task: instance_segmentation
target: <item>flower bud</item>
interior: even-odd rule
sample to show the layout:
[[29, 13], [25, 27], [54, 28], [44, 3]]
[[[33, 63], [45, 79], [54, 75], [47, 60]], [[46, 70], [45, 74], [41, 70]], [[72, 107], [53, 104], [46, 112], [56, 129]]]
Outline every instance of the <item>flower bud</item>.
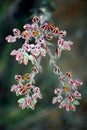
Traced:
[[24, 29], [29, 30], [31, 27], [31, 25], [29, 24], [25, 24], [23, 27]]
[[16, 40], [16, 38], [10, 35], [5, 38], [6, 39], [8, 43], [14, 43]]
[[54, 104], [57, 103], [57, 97], [54, 97], [52, 100], [53, 105]]
[[66, 111], [69, 111], [70, 109], [70, 104], [68, 102], [66, 105]]
[[32, 22], [37, 23], [39, 22], [39, 18], [36, 16], [34, 16]]
[[13, 32], [15, 36], [19, 36], [20, 34], [20, 30], [16, 28], [15, 29], [14, 27]]
[[81, 80], [77, 79], [76, 78], [75, 83], [79, 86], [83, 85], [83, 82]]

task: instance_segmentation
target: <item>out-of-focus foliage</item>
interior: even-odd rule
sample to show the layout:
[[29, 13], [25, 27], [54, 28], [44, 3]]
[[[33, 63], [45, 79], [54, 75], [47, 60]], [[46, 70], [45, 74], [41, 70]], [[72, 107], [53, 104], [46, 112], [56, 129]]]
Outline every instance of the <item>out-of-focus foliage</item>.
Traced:
[[40, 1], [36, 0], [0, 0], [0, 130], [7, 130], [11, 129], [20, 130], [24, 129], [29, 130], [45, 130], [43, 129], [50, 130], [65, 130], [87, 130], [87, 126], [86, 122], [87, 118], [86, 116], [87, 112], [87, 90], [86, 86], [87, 82], [87, 49], [86, 51], [87, 46], [86, 42], [87, 34], [87, 25], [86, 12], [87, 4], [86, 0], [66, 0], [68, 1], [62, 0], [53, 0], [53, 4], [55, 4], [55, 10], [53, 14], [53, 19], [55, 23], [55, 24], [59, 26], [59, 28], [67, 30], [68, 34], [68, 39], [70, 39], [75, 43], [72, 48], [72, 51], [68, 53], [64, 52], [62, 58], [61, 56], [60, 63], [61, 67], [64, 72], [68, 70], [72, 71], [73, 75], [83, 80], [84, 84], [82, 88], [80, 88], [81, 93], [83, 98], [80, 105], [78, 109], [75, 113], [70, 112], [68, 113], [63, 110], [58, 110], [58, 106], [54, 105], [54, 107], [51, 103], [54, 88], [56, 88], [58, 84], [57, 79], [57, 78], [52, 72], [47, 64], [49, 59], [48, 58], [43, 60], [42, 64], [44, 69], [43, 74], [38, 75], [36, 81], [37, 86], [40, 86], [41, 89], [43, 94], [43, 100], [38, 103], [36, 107], [36, 110], [34, 111], [28, 109], [22, 110], [18, 107], [17, 100], [15, 94], [10, 92], [10, 88], [13, 83], [15, 82], [14, 79], [14, 75], [17, 74], [29, 72], [31, 68], [31, 64], [27, 66], [21, 65], [18, 64], [13, 57], [10, 56], [10, 52], [15, 48], [17, 48], [23, 43], [9, 44], [5, 41], [5, 37], [10, 34], [12, 33], [12, 29], [16, 27], [18, 27], [21, 31], [23, 26], [30, 18], [31, 20], [32, 12], [36, 11], [37, 7], [41, 4]]

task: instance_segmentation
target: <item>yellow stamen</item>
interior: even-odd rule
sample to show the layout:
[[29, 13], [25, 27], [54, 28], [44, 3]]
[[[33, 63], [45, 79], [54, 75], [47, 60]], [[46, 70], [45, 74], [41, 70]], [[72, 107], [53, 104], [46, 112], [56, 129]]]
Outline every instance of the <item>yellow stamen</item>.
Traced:
[[25, 85], [22, 87], [26, 90], [31, 88], [31, 86], [29, 85]]
[[48, 26], [52, 26], [53, 24], [52, 23], [48, 23]]
[[68, 92], [69, 91], [69, 87], [68, 86], [64, 86], [63, 89], [63, 91]]
[[22, 35], [26, 35], [27, 33], [28, 32], [24, 31], [23, 30]]
[[26, 89], [26, 85], [24, 85], [23, 88]]
[[29, 74], [25, 74], [23, 77], [24, 80], [29, 80], [30, 79], [30, 75]]
[[33, 32], [34, 37], [38, 37], [39, 35], [39, 31], [37, 30]]
[[59, 28], [57, 27], [55, 27], [55, 30], [59, 30]]
[[27, 35], [27, 33], [28, 32], [24, 31], [23, 30], [22, 35], [25, 39]]

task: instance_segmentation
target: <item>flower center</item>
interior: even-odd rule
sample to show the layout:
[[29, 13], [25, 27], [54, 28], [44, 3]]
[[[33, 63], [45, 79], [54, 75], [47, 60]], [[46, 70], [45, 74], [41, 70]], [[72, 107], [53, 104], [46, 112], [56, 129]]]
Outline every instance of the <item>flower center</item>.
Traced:
[[38, 32], [37, 30], [33, 32], [34, 37], [38, 37], [39, 35], [39, 30]]
[[67, 86], [63, 86], [63, 90], [64, 92], [68, 92], [69, 91], [69, 87]]
[[29, 74], [25, 74], [23, 77], [24, 80], [29, 80], [30, 79], [30, 75]]

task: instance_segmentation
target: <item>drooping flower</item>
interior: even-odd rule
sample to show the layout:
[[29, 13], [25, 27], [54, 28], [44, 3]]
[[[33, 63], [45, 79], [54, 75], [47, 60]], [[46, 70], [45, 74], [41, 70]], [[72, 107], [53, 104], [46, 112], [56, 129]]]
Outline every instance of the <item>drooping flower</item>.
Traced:
[[[19, 95], [22, 96], [22, 95], [25, 97], [20, 98], [18, 101], [20, 108], [21, 106], [23, 110], [24, 109], [27, 107], [30, 107], [33, 111], [37, 102], [38, 98], [41, 99], [42, 99], [42, 95], [40, 91], [40, 88], [33, 85], [33, 80], [35, 79], [32, 79], [36, 73], [35, 72], [37, 71], [35, 71], [30, 74], [28, 74], [28, 73], [22, 76], [20, 75], [15, 75], [15, 80], [17, 81], [17, 85], [12, 85], [11, 90], [13, 92], [15, 92], [18, 97]], [[33, 69], [35, 69], [34, 67]]]
[[[44, 56], [45, 58], [48, 54], [50, 59], [49, 61], [53, 68], [54, 66], [53, 72], [57, 75], [60, 82], [60, 86], [59, 88], [55, 88], [54, 93], [56, 95], [52, 100], [52, 104], [59, 103], [59, 108], [61, 108], [65, 107], [67, 112], [68, 111], [70, 110], [75, 111], [76, 109], [76, 105], [79, 105], [79, 101], [77, 100], [81, 99], [81, 94], [78, 90], [78, 86], [80, 86], [83, 84], [81, 80], [77, 79], [76, 80], [72, 78], [72, 76], [71, 72], [65, 72], [67, 73], [63, 74], [59, 66], [56, 62], [57, 58], [60, 58], [63, 50], [71, 51], [71, 46], [73, 43], [72, 41], [68, 41], [64, 40], [64, 36], [65, 37], [67, 33], [65, 30], [61, 30], [56, 26], [52, 23], [48, 22], [41, 22], [41, 20], [39, 17], [35, 16], [34, 16], [31, 24], [27, 23], [23, 26], [23, 31], [21, 31], [17, 28], [14, 28], [13, 31], [13, 37], [12, 35], [8, 35], [5, 39], [6, 39], [8, 43], [13, 43], [17, 41], [17, 39], [22, 39], [24, 42], [21, 47], [17, 50], [12, 50], [10, 54], [13, 56], [15, 56], [16, 62], [17, 60], [19, 64], [23, 63], [24, 65], [28, 65], [29, 61], [33, 64], [32, 71], [30, 74], [27, 73], [22, 76], [20, 75], [15, 75], [15, 79], [17, 83], [16, 85], [12, 85], [11, 90], [11, 91], [16, 93], [17, 96], [21, 96], [23, 97], [18, 100], [19, 105], [22, 109], [29, 108], [31, 108], [33, 111], [35, 108], [35, 106], [37, 102], [38, 98], [42, 99], [42, 95], [39, 87], [33, 85], [35, 82], [35, 78], [34, 80], [35, 75], [39, 73], [42, 68], [40, 64], [41, 61]], [[54, 52], [54, 56], [52, 53], [52, 46], [54, 46], [54, 43], [52, 43], [54, 40], [54, 38], [57, 44], [55, 50], [53, 48]]]
[[4, 39], [6, 39], [8, 43], [14, 43], [16, 41], [16, 37], [9, 35]]
[[[70, 72], [66, 72], [65, 75], [64, 75], [60, 73], [60, 75], [58, 75], [59, 79], [61, 83], [61, 87], [60, 88], [56, 88], [54, 91], [54, 92], [56, 95], [57, 96], [53, 98], [52, 101], [53, 104], [58, 103], [60, 103], [59, 108], [61, 108], [65, 107], [66, 109], [66, 111], [72, 110], [73, 111], [77, 110], [76, 109], [76, 107], [74, 106], [78, 105], [79, 105], [79, 104], [78, 100], [81, 99], [81, 93], [77, 90], [79, 85], [82, 85], [82, 81], [79, 80], [81, 84], [76, 84], [75, 80], [72, 79], [72, 76]], [[56, 74], [58, 74], [57, 72]]]
[[74, 43], [71, 41], [64, 41], [64, 39], [60, 38], [59, 38], [57, 42], [58, 48], [57, 47], [56, 53], [58, 56], [59, 58], [61, 56], [61, 52], [64, 50], [70, 51], [71, 49], [71, 45]]
[[13, 30], [13, 34], [18, 37], [19, 35], [20, 37], [20, 33], [21, 33], [19, 29], [15, 28]]

